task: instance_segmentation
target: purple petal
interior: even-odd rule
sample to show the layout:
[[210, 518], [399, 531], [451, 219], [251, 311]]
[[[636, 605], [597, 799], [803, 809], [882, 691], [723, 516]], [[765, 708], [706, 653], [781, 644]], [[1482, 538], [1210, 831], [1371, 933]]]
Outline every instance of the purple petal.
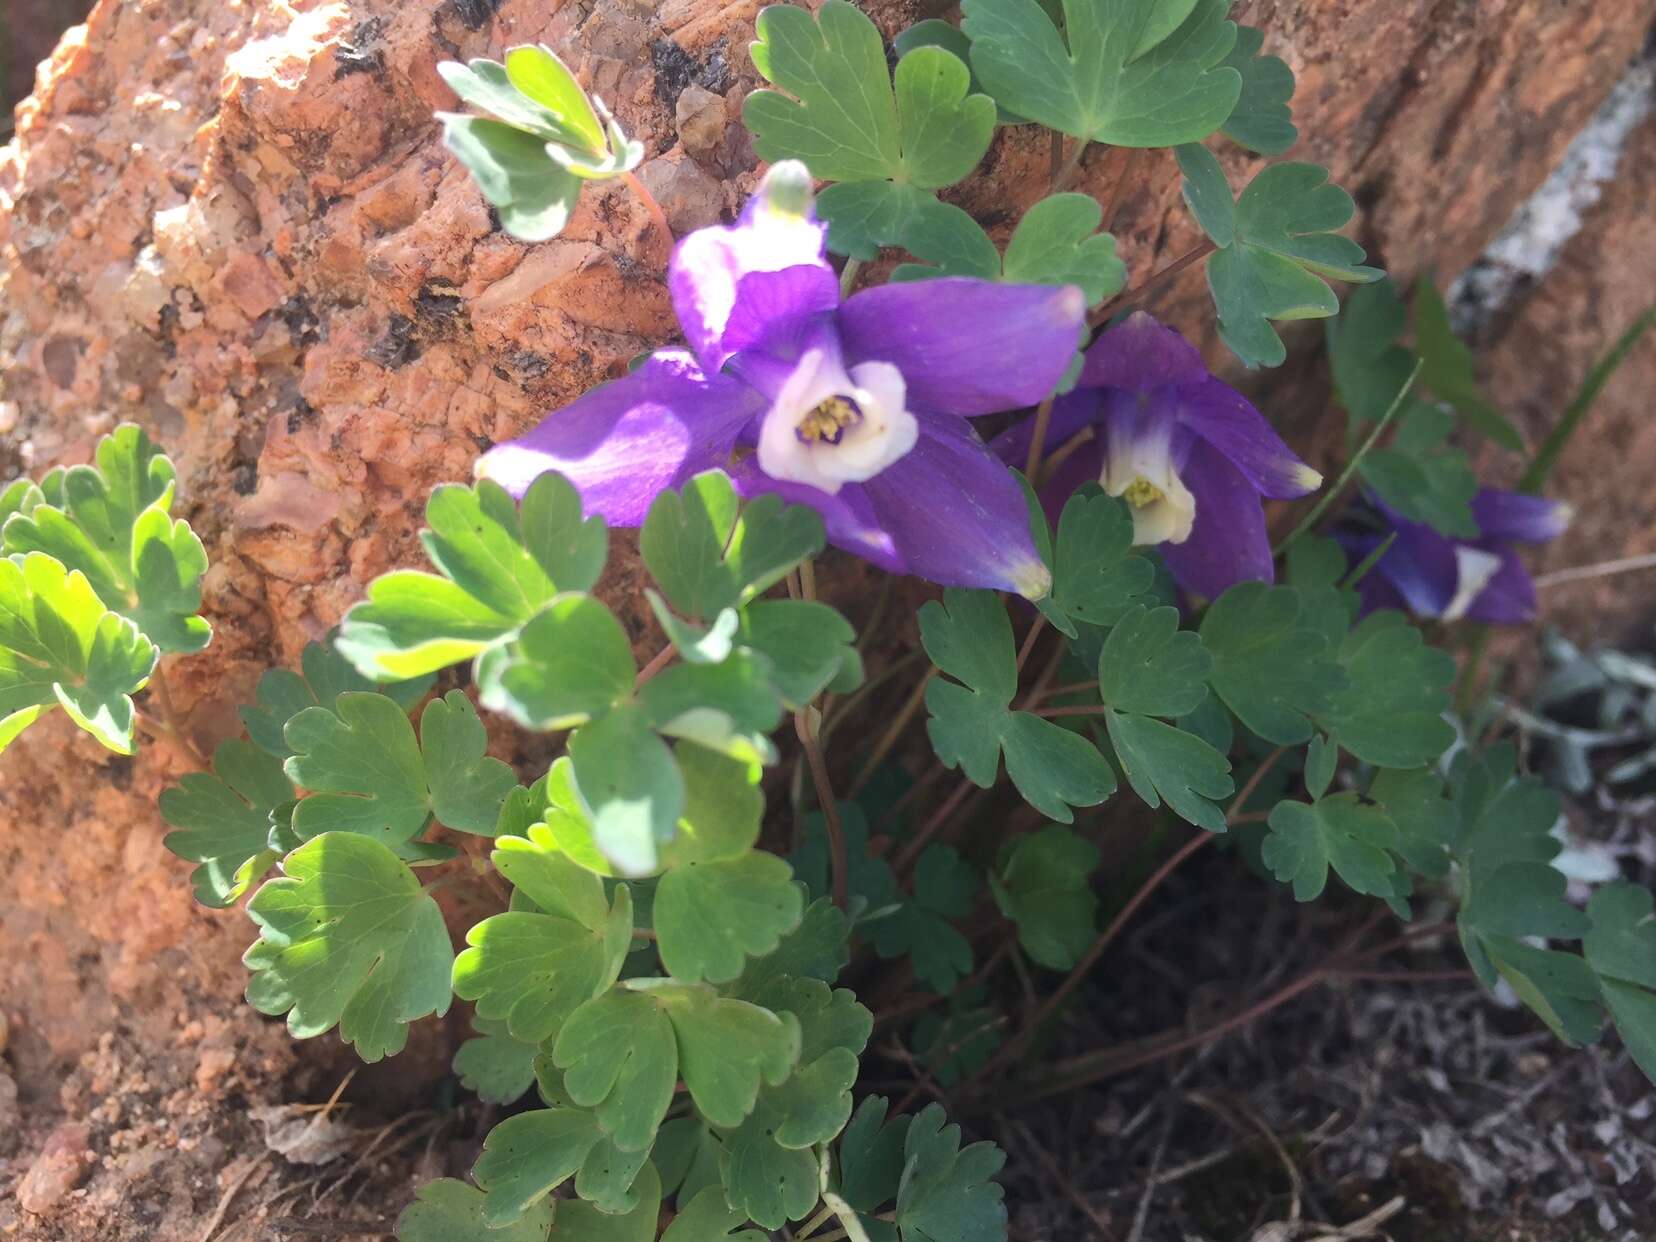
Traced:
[[1177, 583], [1191, 594], [1213, 599], [1238, 582], [1249, 580], [1274, 581], [1274, 565], [1260, 497], [1255, 485], [1216, 449], [1198, 440], [1179, 474], [1197, 501], [1194, 524], [1189, 538], [1181, 544], [1165, 543], [1157, 546]]
[[1514, 625], [1530, 622], [1536, 614], [1537, 600], [1534, 583], [1515, 552], [1507, 551], [1501, 557], [1500, 567], [1472, 603], [1466, 614], [1468, 618], [1494, 624]]
[[1199, 352], [1176, 331], [1162, 325], [1147, 313], [1140, 310], [1107, 331], [1088, 349], [1080, 383], [1087, 387], [1114, 387], [1140, 391], [1159, 387], [1198, 383], [1209, 379], [1209, 372]]
[[1370, 573], [1384, 578], [1396, 592], [1406, 610], [1418, 616], [1441, 617], [1454, 600], [1460, 573], [1453, 542], [1425, 525], [1396, 519], [1394, 526], [1398, 537]]
[[586, 512], [601, 514], [614, 526], [640, 525], [657, 493], [679, 485], [695, 473], [724, 463], [742, 426], [766, 408], [766, 399], [745, 384], [725, 376], [707, 376], [685, 351], [659, 351], [632, 374], [591, 391], [551, 415], [523, 437], [497, 446], [480, 457], [475, 470], [520, 497], [540, 474], [556, 469], [579, 489]]
[[709, 372], [717, 372], [735, 351], [762, 343], [770, 330], [786, 330], [794, 320], [832, 309], [839, 301], [838, 280], [825, 258], [826, 226], [817, 221], [810, 199], [810, 180], [802, 165], [789, 161], [774, 166], [734, 226], [698, 229], [680, 242], [669, 265], [668, 286], [688, 343]]
[[1572, 514], [1568, 505], [1538, 496], [1498, 489], [1481, 489], [1472, 501], [1472, 512], [1483, 539], [1532, 543], [1543, 543], [1558, 537], [1567, 528]]
[[[1076, 435], [1103, 418], [1104, 406], [1101, 394], [1096, 390], [1078, 388], [1054, 401], [1045, 442], [1045, 455], [1048, 459]], [[1035, 426], [1035, 416], [1031, 415], [1023, 418], [991, 441], [990, 446], [1004, 461], [1021, 471], [1025, 466]]]
[[922, 418], [918, 443], [908, 454], [865, 483], [846, 485], [834, 496], [804, 485], [777, 481], [759, 473], [756, 458], [748, 457], [731, 470], [743, 494], [772, 490], [791, 502], [811, 505], [823, 514], [829, 541], [891, 571], [915, 575], [941, 585], [1006, 590], [1038, 598], [1050, 588], [1050, 575], [1035, 549], [1021, 486], [962, 419]]
[[1084, 293], [1077, 287], [996, 284], [970, 278], [944, 278], [879, 286], [854, 295], [841, 306], [838, 319], [848, 364], [877, 360], [893, 363], [904, 374], [911, 408], [963, 416], [983, 415], [1030, 405], [1044, 398], [1062, 377], [1074, 355], [1086, 309]]
[[1238, 392], [1217, 380], [1209, 380], [1174, 390], [1179, 422], [1222, 452], [1239, 471], [1265, 496], [1281, 499], [1297, 498], [1321, 487], [1323, 477], [1295, 455], [1255, 407]]

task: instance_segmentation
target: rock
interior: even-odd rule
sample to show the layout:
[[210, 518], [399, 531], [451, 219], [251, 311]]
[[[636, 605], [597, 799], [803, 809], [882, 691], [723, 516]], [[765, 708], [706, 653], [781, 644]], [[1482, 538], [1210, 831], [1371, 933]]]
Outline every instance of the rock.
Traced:
[[19, 1144], [22, 1117], [18, 1101], [18, 1090], [15, 1080], [8, 1074], [0, 1072], [0, 1158], [11, 1155]]
[[90, 1166], [91, 1154], [86, 1150], [90, 1138], [87, 1126], [79, 1123], [62, 1123], [50, 1133], [41, 1152], [18, 1185], [16, 1196], [19, 1204], [28, 1214], [41, 1215], [49, 1213], [82, 1182]]
[[675, 122], [680, 139], [687, 151], [703, 157], [715, 150], [724, 138], [727, 126], [726, 102], [724, 98], [698, 85], [691, 84], [680, 94], [675, 105]]
[[660, 204], [676, 235], [681, 236], [690, 231], [718, 222], [725, 207], [724, 187], [692, 159], [663, 157], [645, 163], [639, 170], [640, 179]]

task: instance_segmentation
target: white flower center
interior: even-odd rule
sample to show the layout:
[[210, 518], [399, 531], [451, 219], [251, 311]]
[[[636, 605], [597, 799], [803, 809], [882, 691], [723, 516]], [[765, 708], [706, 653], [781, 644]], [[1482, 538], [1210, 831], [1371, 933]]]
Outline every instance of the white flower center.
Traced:
[[757, 449], [760, 467], [770, 477], [807, 484], [833, 495], [847, 482], [865, 482], [908, 453], [918, 440], [918, 420], [905, 408], [906, 386], [899, 369], [885, 362], [867, 362], [846, 370], [832, 350], [817, 347], [806, 351], [780, 390], [761, 427]]
[[1170, 428], [1152, 426], [1136, 437], [1110, 435], [1101, 483], [1107, 494], [1127, 500], [1134, 518], [1134, 545], [1181, 544], [1189, 538], [1194, 524], [1196, 501], [1173, 467], [1170, 454]]

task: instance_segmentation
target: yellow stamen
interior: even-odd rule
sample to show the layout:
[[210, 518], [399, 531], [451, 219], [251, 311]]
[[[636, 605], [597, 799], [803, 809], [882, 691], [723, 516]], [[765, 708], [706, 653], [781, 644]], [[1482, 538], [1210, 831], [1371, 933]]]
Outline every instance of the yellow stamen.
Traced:
[[805, 415], [796, 428], [796, 434], [802, 442], [809, 443], [821, 440], [833, 444], [838, 443], [845, 428], [860, 422], [862, 417], [861, 412], [854, 403], [842, 397], [835, 396], [826, 399]]
[[1134, 479], [1126, 488], [1122, 494], [1132, 507], [1143, 508], [1167, 498], [1166, 494], [1148, 480], [1141, 476]]

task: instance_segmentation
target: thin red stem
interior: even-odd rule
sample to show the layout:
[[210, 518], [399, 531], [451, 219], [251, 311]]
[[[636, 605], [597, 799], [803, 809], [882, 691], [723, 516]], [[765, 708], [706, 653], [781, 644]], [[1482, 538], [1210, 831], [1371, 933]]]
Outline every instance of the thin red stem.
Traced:
[[1153, 274], [1141, 284], [1112, 300], [1091, 315], [1089, 322], [1096, 325], [1106, 322], [1113, 315], [1142, 301], [1152, 292], [1216, 250], [1216, 245], [1209, 239], [1205, 239], [1202, 243], [1186, 254]]
[[805, 708], [795, 713], [796, 731], [806, 754], [824, 821], [830, 852], [832, 894], [835, 904], [843, 908], [848, 904], [848, 854], [843, 830], [825, 759], [816, 734], [814, 722], [810, 718], [811, 708]]

